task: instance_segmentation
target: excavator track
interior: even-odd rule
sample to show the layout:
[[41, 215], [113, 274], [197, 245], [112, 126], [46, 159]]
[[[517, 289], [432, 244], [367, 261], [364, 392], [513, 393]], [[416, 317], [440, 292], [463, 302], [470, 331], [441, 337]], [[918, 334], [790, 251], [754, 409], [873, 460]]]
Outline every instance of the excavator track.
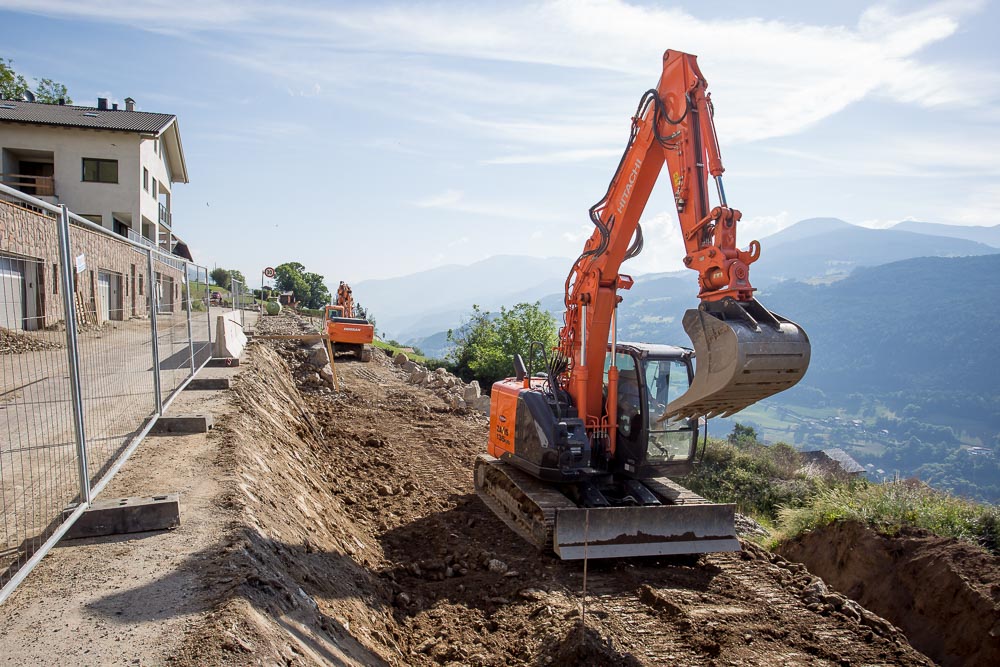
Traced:
[[503, 522], [523, 539], [544, 551], [552, 550], [557, 509], [577, 508], [575, 504], [558, 491], [545, 485], [523, 472], [487, 454], [479, 454], [475, 464], [475, 491], [483, 501]]
[[488, 507], [522, 538], [544, 551], [552, 550], [563, 560], [740, 551], [735, 533], [735, 505], [712, 503], [667, 478], [655, 478], [641, 481], [665, 504], [638, 506], [594, 508], [581, 508], [556, 489], [489, 455], [482, 454], [477, 457], [475, 471], [476, 492]]

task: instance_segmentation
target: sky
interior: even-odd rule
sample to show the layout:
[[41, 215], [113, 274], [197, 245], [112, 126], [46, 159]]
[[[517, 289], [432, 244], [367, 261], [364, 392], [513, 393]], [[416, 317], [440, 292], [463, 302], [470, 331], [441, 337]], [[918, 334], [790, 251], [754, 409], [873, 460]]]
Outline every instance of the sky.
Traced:
[[[621, 154], [639, 96], [657, 82], [665, 48], [696, 54], [712, 95], [730, 205], [743, 211], [739, 246], [808, 217], [830, 216], [878, 228], [909, 219], [965, 225], [1000, 223], [1000, 48], [994, 34], [1000, 7], [986, 2], [657, 2], [610, 0], [511, 2], [271, 2], [263, 0], [140, 1], [136, 0], [0, 0], [0, 53], [28, 78], [49, 77], [67, 85], [76, 105], [135, 98], [139, 110], [177, 114], [191, 183], [173, 185], [174, 228], [202, 264], [240, 269], [255, 286], [262, 267], [296, 260], [332, 283], [398, 276], [447, 264], [466, 264], [497, 254], [576, 258], [591, 229], [586, 210], [603, 195]], [[679, 270], [684, 252], [668, 183], [657, 187], [644, 212], [645, 250], [624, 267], [635, 273]]]

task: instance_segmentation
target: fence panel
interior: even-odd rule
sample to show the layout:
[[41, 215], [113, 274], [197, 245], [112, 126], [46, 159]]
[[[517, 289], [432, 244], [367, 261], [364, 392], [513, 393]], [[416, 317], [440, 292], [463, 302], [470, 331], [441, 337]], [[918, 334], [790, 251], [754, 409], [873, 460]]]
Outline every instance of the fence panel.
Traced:
[[75, 293], [79, 359], [89, 478], [94, 486], [110, 470], [120, 455], [157, 412], [148, 288], [148, 252], [129, 243], [95, 231], [74, 226], [70, 233], [70, 245], [75, 264]]
[[249, 307], [250, 300], [246, 294], [246, 286], [241, 280], [232, 279], [232, 307], [234, 311], [238, 313], [241, 326], [245, 326], [245, 309]]
[[0, 604], [103, 489], [139, 443], [171, 399], [211, 356], [211, 317], [207, 269], [162, 252], [148, 239], [125, 239], [54, 206], [0, 184], [0, 554]]
[[168, 403], [183, 383], [192, 373], [193, 367], [188, 325], [186, 271], [184, 262], [173, 260], [158, 253], [153, 254], [153, 277], [156, 326], [158, 338], [159, 367], [164, 404]]
[[207, 268], [188, 263], [187, 268], [187, 279], [191, 305], [189, 309], [191, 320], [192, 341], [195, 369], [200, 368], [212, 355], [210, 316], [210, 290]]
[[58, 221], [54, 214], [30, 211], [2, 198], [0, 202], [0, 391], [0, 587], [11, 581], [63, 522], [63, 511], [79, 501], [80, 494], [72, 388], [67, 350], [67, 335], [59, 266]]

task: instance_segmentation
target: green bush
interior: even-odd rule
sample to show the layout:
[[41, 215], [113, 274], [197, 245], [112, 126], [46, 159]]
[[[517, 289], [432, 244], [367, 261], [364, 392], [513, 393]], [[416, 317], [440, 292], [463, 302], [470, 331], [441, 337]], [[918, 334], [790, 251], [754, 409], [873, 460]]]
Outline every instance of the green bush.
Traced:
[[501, 307], [499, 313], [495, 314], [481, 310], [475, 305], [468, 321], [457, 330], [448, 330], [448, 341], [455, 345], [449, 355], [454, 373], [466, 381], [477, 379], [483, 388], [491, 387], [495, 381], [512, 376], [514, 372], [512, 361], [515, 354], [520, 354], [525, 361], [529, 361], [529, 348], [533, 342], [540, 342], [547, 354], [558, 342], [556, 321], [551, 314], [542, 309], [539, 302], [517, 304], [511, 308]]
[[681, 483], [711, 501], [736, 504], [739, 512], [753, 516], [767, 523], [776, 521], [780, 509], [786, 507], [800, 507], [809, 503], [812, 498], [831, 485], [848, 484], [847, 478], [805, 466], [801, 454], [791, 446], [781, 442], [770, 446], [759, 443], [752, 429], [738, 424], [726, 441], [710, 439], [706, 448], [704, 458]]

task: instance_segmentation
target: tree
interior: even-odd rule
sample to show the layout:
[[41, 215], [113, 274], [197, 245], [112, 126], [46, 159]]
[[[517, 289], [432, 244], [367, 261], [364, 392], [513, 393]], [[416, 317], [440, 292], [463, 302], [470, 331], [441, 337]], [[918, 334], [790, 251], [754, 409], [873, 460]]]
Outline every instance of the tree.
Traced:
[[741, 424], [738, 421], [734, 426], [733, 430], [727, 439], [729, 443], [739, 447], [753, 446], [759, 444], [758, 435], [753, 426]]
[[246, 278], [244, 276], [239, 270], [233, 269], [229, 270], [230, 276], [230, 282], [234, 280], [239, 281], [245, 288], [247, 284]]
[[8, 59], [0, 58], [0, 99], [13, 100], [21, 100], [29, 87], [24, 77], [18, 74], [12, 69], [13, 61]]
[[552, 315], [541, 309], [539, 301], [533, 304], [520, 303], [509, 309], [501, 306], [499, 314], [494, 315], [474, 305], [471, 317], [467, 323], [457, 331], [448, 331], [448, 340], [456, 345], [449, 355], [455, 367], [455, 372], [466, 379], [475, 378], [484, 386], [490, 386], [496, 381], [511, 375], [513, 371], [512, 360], [517, 353], [527, 360], [531, 343], [536, 341], [542, 343], [543, 349], [550, 350], [557, 345], [556, 323]]
[[[30, 91], [30, 86], [24, 77], [13, 70], [13, 60], [0, 58], [0, 99], [19, 100], [23, 99], [26, 93]], [[61, 98], [66, 104], [72, 104], [72, 100], [69, 96], [67, 86], [46, 78], [38, 80], [34, 95], [37, 102], [49, 104], [57, 104]]]
[[48, 104], [58, 104], [61, 98], [65, 104], [72, 104], [73, 100], [69, 95], [65, 85], [46, 78], [40, 79], [35, 91], [35, 97], [37, 102]]
[[217, 267], [210, 272], [209, 276], [214, 283], [224, 289], [229, 289], [231, 285], [231, 272], [221, 267]]
[[321, 308], [330, 301], [330, 293], [324, 282], [324, 277], [319, 274], [305, 271], [305, 266], [297, 262], [288, 262], [275, 267], [277, 288], [282, 291], [293, 291], [296, 300], [306, 307], [316, 309]]
[[321, 308], [330, 302], [331, 296], [329, 290], [325, 284], [323, 276], [312, 272], [307, 272], [303, 274], [303, 278], [309, 288], [309, 293], [308, 298], [305, 302], [307, 308], [317, 309]]

